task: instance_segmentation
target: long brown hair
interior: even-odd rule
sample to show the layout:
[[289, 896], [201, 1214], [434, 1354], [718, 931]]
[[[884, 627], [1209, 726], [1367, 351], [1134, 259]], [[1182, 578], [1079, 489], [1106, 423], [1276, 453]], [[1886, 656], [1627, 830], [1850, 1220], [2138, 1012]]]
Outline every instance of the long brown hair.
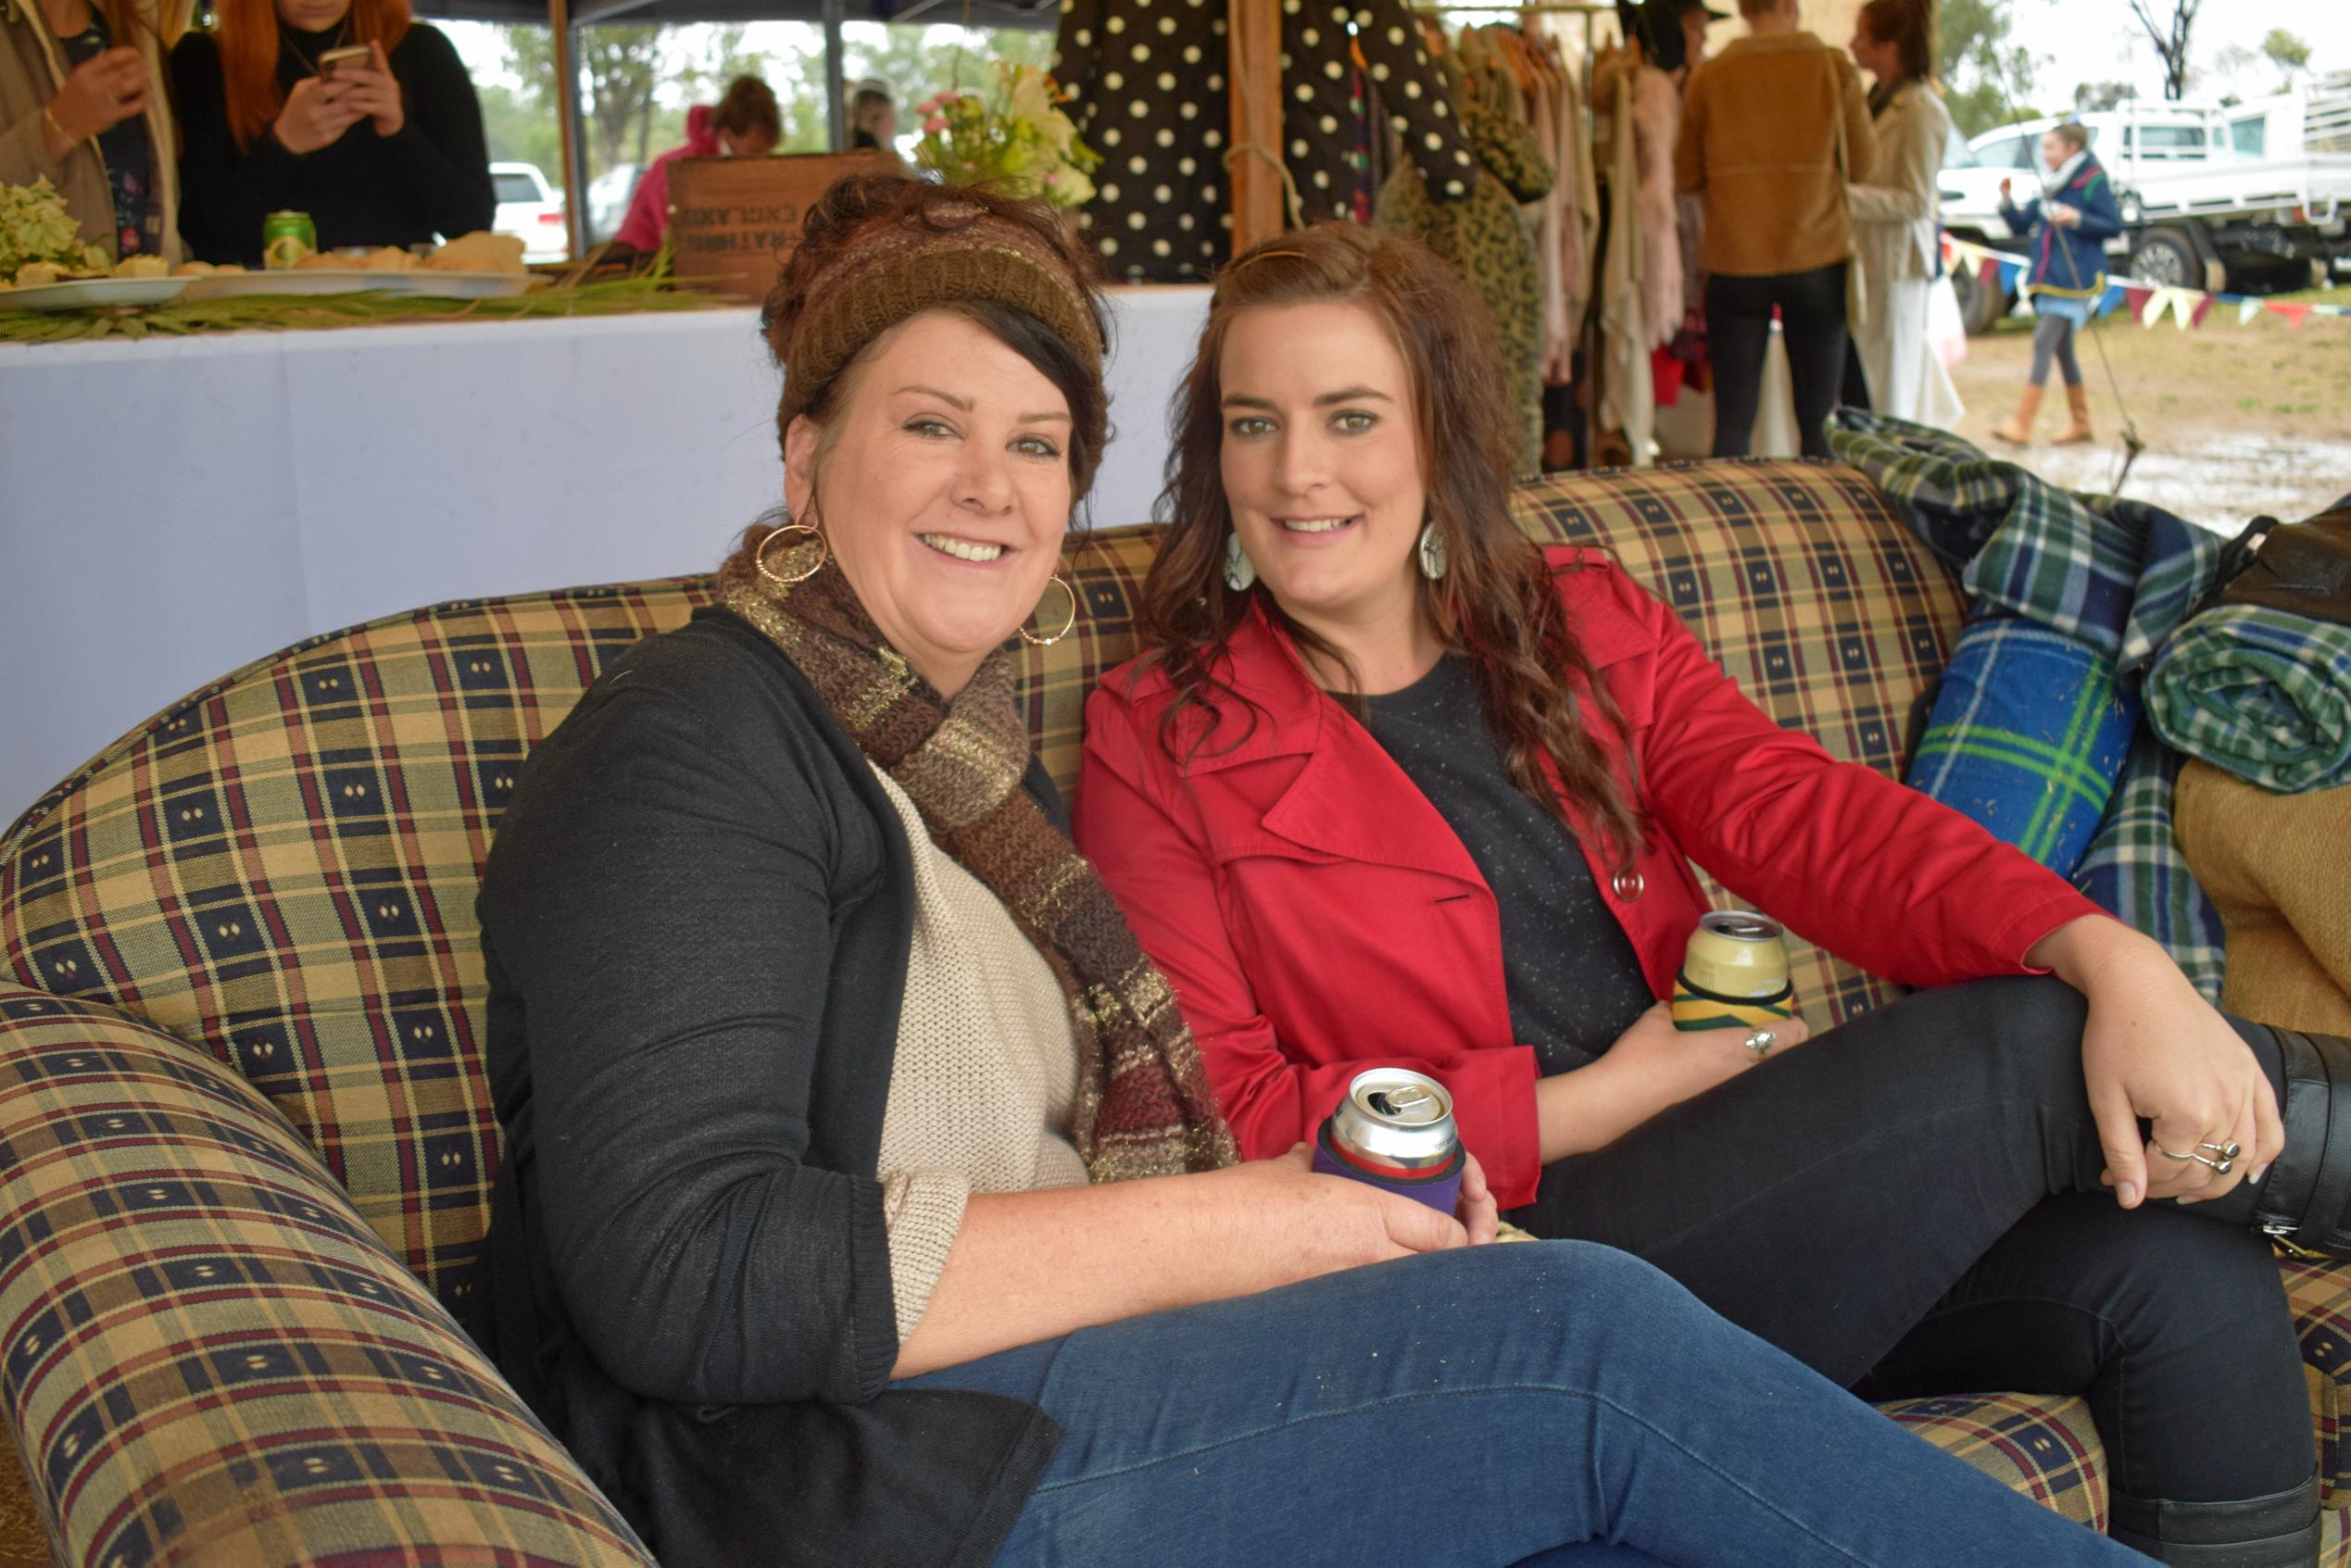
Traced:
[[711, 113], [712, 129], [738, 137], [756, 132], [772, 143], [781, 140], [782, 130], [778, 103], [771, 88], [758, 77], [744, 75], [733, 80]]
[[[285, 107], [286, 92], [278, 80], [283, 40], [274, 0], [216, 0], [214, 36], [221, 65], [227, 122], [240, 150], [248, 149]], [[351, 44], [381, 44], [387, 57], [403, 39], [412, 20], [408, 0], [353, 0], [345, 23], [345, 36]]]
[[[1222, 574], [1232, 519], [1219, 468], [1224, 431], [1220, 356], [1236, 317], [1252, 307], [1350, 302], [1369, 310], [1397, 344], [1408, 369], [1429, 516], [1446, 545], [1447, 571], [1440, 582], [1418, 581], [1420, 608], [1445, 650], [1469, 658], [1487, 728], [1499, 740], [1512, 784], [1568, 826], [1571, 805], [1605, 841], [1617, 866], [1628, 865], [1642, 845], [1642, 823], [1584, 719], [1568, 677], [1579, 677], [1609, 725], [1622, 734], [1622, 717], [1568, 626], [1552, 568], [1511, 516], [1510, 480], [1518, 427], [1490, 315], [1436, 256], [1415, 241], [1350, 224], [1328, 222], [1273, 237], [1238, 257], [1219, 275], [1196, 358], [1178, 395], [1163, 502], [1173, 518], [1144, 584], [1137, 625], [1178, 694], [1162, 723], [1161, 743], [1176, 754], [1183, 714], [1197, 705], [1213, 717], [1191, 749], [1212, 745], [1236, 695], [1216, 671], [1230, 639], [1255, 602], [1301, 646], [1349, 674], [1340, 700], [1361, 715], [1352, 667], [1339, 650], [1284, 613], [1269, 593], [1231, 591]], [[1545, 776], [1545, 760], [1557, 770], [1557, 787]]]
[[1869, 0], [1860, 10], [1861, 22], [1875, 42], [1895, 46], [1902, 82], [1933, 82], [1937, 67], [1937, 40], [1934, 0]]

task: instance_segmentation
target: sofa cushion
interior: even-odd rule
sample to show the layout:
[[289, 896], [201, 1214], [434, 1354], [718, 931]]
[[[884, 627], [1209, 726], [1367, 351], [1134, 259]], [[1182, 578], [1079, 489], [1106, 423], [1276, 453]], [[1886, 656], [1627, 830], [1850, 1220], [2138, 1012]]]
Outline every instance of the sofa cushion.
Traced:
[[110, 1008], [0, 986], [0, 1317], [8, 1417], [49, 1514], [60, 1561], [84, 1564], [368, 1562], [648, 1564], [635, 1536], [432, 1297], [354, 1211], [306, 1143], [234, 1072]]
[[[1750, 459], [1552, 478], [1518, 488], [1522, 521], [1535, 535], [1608, 546], [1629, 572], [1669, 604], [1748, 696], [1783, 727], [1809, 732], [1833, 755], [1900, 779], [1912, 715], [1942, 669], [1964, 620], [1965, 602], [1953, 578], [1890, 509], [1884, 495], [1858, 470], [1831, 465]], [[1893, 998], [1897, 989], [1792, 935], [1791, 966], [1800, 1009], [1817, 1031]], [[1718, 908], [1736, 902], [1702, 871], [1701, 883]]]
[[32, 809], [0, 844], [0, 975], [56, 995], [107, 1003], [206, 1049], [259, 1090], [310, 1143], [370, 1224], [445, 1300], [462, 1297], [484, 1224], [498, 1147], [481, 1062], [484, 980], [473, 905], [483, 859], [528, 748], [558, 723], [604, 663], [647, 635], [685, 621], [697, 598], [688, 586], [662, 583], [436, 607], [311, 641], [239, 670], [142, 727]]

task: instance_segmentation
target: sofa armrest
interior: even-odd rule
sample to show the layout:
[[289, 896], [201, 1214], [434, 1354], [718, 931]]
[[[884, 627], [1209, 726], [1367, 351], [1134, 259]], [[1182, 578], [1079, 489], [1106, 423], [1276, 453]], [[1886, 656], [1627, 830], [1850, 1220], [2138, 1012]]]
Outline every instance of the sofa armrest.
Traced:
[[0, 985], [0, 1357], [5, 1357], [6, 1411], [62, 1562], [101, 1568], [148, 1561], [247, 1566], [334, 1561], [647, 1564], [652, 1561], [627, 1526], [438, 1304], [361, 1220], [303, 1139], [233, 1070], [175, 1037], [109, 1008]]

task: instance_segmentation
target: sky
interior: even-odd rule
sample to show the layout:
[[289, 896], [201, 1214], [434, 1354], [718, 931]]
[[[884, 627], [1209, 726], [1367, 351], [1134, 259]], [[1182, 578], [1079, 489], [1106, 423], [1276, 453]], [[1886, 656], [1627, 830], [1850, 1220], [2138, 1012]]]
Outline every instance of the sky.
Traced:
[[[2134, 82], [2145, 96], [2161, 96], [2162, 68], [2150, 41], [2125, 0], [2011, 0], [2015, 39], [2046, 58], [2035, 81], [2034, 101], [2045, 109], [2071, 104], [2074, 86], [2082, 82]], [[2192, 63], [2209, 68], [2220, 51], [2233, 43], [2256, 52], [2270, 29], [2282, 28], [2313, 45], [2312, 69], [2318, 72], [2351, 72], [2351, 0], [2203, 0], [2189, 38]], [[2192, 81], [2191, 94], [2216, 96], [2228, 90], [2251, 98], [2275, 90], [2275, 71], [2265, 61], [2232, 83], [2211, 82], [2208, 94]], [[2150, 9], [2168, 19], [2171, 8], [2169, 0], [2151, 0]]]

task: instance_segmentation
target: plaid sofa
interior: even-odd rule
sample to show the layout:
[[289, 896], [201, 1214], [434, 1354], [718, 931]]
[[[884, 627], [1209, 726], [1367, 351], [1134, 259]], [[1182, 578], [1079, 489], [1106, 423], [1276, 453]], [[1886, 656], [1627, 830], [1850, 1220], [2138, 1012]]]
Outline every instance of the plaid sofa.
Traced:
[[[471, 908], [480, 867], [527, 752], [619, 651], [686, 618], [710, 583], [685, 580], [441, 605], [304, 643], [214, 683], [119, 742], [0, 836], [0, 1346], [6, 1414], [60, 1562], [108, 1568], [156, 1562], [646, 1563], [645, 1549], [458, 1330], [445, 1307], [471, 1293], [498, 1141], [482, 1072], [484, 979]], [[1525, 523], [1540, 535], [1606, 542], [1686, 619], [1754, 698], [1841, 754], [1896, 775], [1912, 707], [1940, 667], [1963, 615], [1958, 591], [1855, 470], [1746, 461], [1551, 481], [1521, 491]], [[1891, 1415], [2069, 1516], [2103, 1524], [2102, 1454], [2078, 1402], [1995, 1395], [1897, 1404]], [[1073, 561], [1083, 610], [1075, 635], [1027, 658], [1032, 731], [1062, 783], [1074, 775], [1084, 693], [1131, 648], [1131, 610], [1155, 537], [1133, 528], [1085, 537]], [[2351, 1503], [2338, 1420], [2351, 1335], [2351, 1275], [2282, 1264], [2305, 1332], [2319, 1452], [2333, 1506]], [[1805, 1010], [1818, 1028], [1882, 1001], [1882, 984], [1808, 947], [1794, 955]], [[2338, 1513], [2325, 1561], [2345, 1561]]]

